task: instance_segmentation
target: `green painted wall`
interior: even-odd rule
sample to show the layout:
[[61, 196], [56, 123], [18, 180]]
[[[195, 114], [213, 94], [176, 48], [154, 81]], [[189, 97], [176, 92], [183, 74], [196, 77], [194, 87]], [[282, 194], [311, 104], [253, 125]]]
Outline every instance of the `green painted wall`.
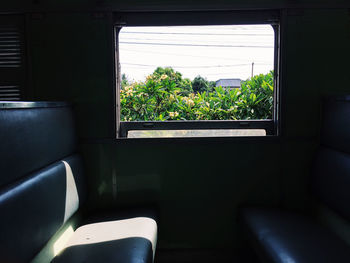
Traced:
[[[280, 166], [275, 164], [280, 163], [280, 145], [278, 140], [218, 140], [214, 139], [207, 141], [199, 140], [188, 142], [181, 140], [170, 142], [165, 141], [155, 144], [149, 141], [130, 142], [126, 141], [109, 144], [84, 145], [86, 156], [85, 160], [90, 163], [99, 159], [100, 167], [89, 172], [91, 180], [91, 190], [96, 187], [93, 198], [95, 206], [103, 206], [109, 201], [109, 205], [117, 204], [121, 206], [154, 205], [159, 208], [160, 218], [160, 225], [159, 246], [165, 248], [213, 248], [228, 247], [238, 240], [236, 219], [237, 207], [247, 204], [262, 204], [279, 205], [281, 185]], [[113, 195], [113, 173], [116, 177], [116, 195]], [[105, 175], [95, 177], [100, 168]]]
[[92, 14], [74, 13], [64, 14], [60, 13], [50, 14], [27, 14], [28, 47], [30, 56], [32, 82], [35, 99], [52, 100], [69, 100], [74, 104], [78, 126], [78, 130], [81, 138], [111, 138], [115, 135], [113, 119], [114, 113], [113, 100], [113, 30], [110, 20], [110, 13], [101, 18], [95, 18]]

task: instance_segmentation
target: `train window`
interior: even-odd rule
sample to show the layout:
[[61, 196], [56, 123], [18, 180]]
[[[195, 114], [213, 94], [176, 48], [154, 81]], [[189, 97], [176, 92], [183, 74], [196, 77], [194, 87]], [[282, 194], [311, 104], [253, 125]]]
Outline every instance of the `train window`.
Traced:
[[209, 137], [277, 135], [278, 97], [278, 58], [278, 23], [257, 22], [228, 24], [225, 20], [225, 24], [203, 25], [166, 25], [155, 23], [144, 25], [125, 23], [116, 27], [118, 76], [116, 87], [117, 98], [118, 132], [119, 137], [136, 138], [175, 137]]

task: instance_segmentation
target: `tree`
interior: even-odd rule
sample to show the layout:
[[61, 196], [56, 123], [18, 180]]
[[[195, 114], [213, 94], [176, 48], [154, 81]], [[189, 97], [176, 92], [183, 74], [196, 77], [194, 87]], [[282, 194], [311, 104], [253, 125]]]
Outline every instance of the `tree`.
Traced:
[[[273, 72], [258, 75], [241, 83], [241, 88], [237, 89], [225, 89], [222, 87], [215, 87], [211, 92], [207, 90], [189, 93], [188, 95], [183, 95], [179, 86], [189, 80], [175, 77], [180, 76], [172, 69], [165, 70], [161, 68], [153, 74], [148, 76], [144, 82], [134, 82], [124, 88], [120, 91], [121, 117], [122, 121], [154, 121], [177, 120], [242, 120], [265, 119], [271, 119], [273, 111], [273, 92], [274, 88], [273, 77]], [[199, 76], [193, 82], [200, 88], [206, 89], [213, 84]]]
[[196, 76], [192, 82], [192, 87], [193, 91], [197, 93], [208, 92], [212, 91], [215, 86], [215, 82], [210, 82], [204, 78], [199, 75], [197, 77]]
[[216, 82], [214, 81], [209, 81], [209, 85], [210, 91], [213, 91], [216, 86]]
[[245, 81], [242, 81], [240, 90], [241, 92], [241, 100], [243, 107], [241, 107], [240, 114], [243, 118], [248, 119], [271, 119], [273, 110], [273, 98], [274, 82], [273, 84], [274, 76], [274, 72], [270, 71], [269, 73], [265, 74], [260, 74], [253, 77]]
[[122, 74], [121, 79], [121, 89], [124, 89], [125, 87], [130, 85], [129, 81], [126, 75], [127, 74]]
[[157, 79], [159, 79], [161, 76], [165, 75], [169, 77], [169, 81], [173, 81], [176, 83], [176, 87], [180, 89], [180, 94], [185, 95], [187, 95], [193, 92], [192, 88], [192, 84], [191, 80], [187, 78], [183, 79], [181, 73], [177, 71], [170, 67], [161, 68], [163, 67], [157, 67], [157, 69], [150, 75]]

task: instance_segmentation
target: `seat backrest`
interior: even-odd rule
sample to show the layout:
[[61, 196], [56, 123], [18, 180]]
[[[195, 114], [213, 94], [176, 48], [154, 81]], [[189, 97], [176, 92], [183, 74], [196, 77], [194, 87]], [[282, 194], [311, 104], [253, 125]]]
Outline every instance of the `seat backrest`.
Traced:
[[29, 262], [40, 250], [51, 237], [78, 208], [80, 203], [85, 199], [85, 192], [82, 161], [80, 157], [76, 152], [76, 141], [72, 111], [66, 103], [53, 103], [38, 102], [34, 103], [22, 102], [0, 102], [0, 229], [0, 252], [1, 262]]
[[313, 192], [319, 199], [332, 209], [344, 217], [350, 220], [350, 133], [350, 96], [342, 96], [340, 97], [332, 97], [324, 100], [322, 110], [321, 143], [320, 148], [316, 156], [313, 167], [312, 179], [311, 183]]

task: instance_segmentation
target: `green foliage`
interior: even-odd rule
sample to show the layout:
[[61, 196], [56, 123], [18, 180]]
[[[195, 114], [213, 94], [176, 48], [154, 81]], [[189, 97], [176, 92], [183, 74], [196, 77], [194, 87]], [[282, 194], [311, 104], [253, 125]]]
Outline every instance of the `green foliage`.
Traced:
[[210, 82], [204, 78], [198, 75], [197, 78], [196, 76], [192, 82], [192, 87], [193, 91], [198, 93], [205, 92], [211, 92], [215, 86], [215, 82]]
[[242, 104], [240, 108], [241, 110], [239, 114], [242, 116], [247, 116], [247, 119], [271, 119], [273, 110], [273, 91], [274, 87], [273, 80], [273, 71], [265, 75], [261, 74], [256, 76], [241, 83], [241, 91], [242, 95], [239, 103]]
[[145, 82], [136, 83], [123, 87], [120, 93], [121, 111], [121, 121], [154, 121], [177, 120], [229, 120], [272, 119], [273, 99], [273, 71], [265, 75], [262, 74], [242, 82], [240, 89], [225, 89], [221, 87], [216, 87], [211, 91], [193, 92], [190, 79], [182, 79], [181, 73], [177, 72], [170, 68], [157, 68], [154, 73], [148, 76]]
[[175, 82], [176, 86], [180, 89], [180, 93], [183, 95], [188, 95], [193, 92], [191, 80], [187, 78], [183, 79], [181, 73], [176, 71], [176, 73], [171, 67], [161, 68], [163, 67], [159, 67], [153, 72], [152, 76], [156, 79], [158, 79], [163, 75], [169, 76], [168, 77], [170, 82]]
[[122, 89], [125, 88], [125, 87], [130, 85], [129, 81], [126, 75], [127, 74], [122, 74], [121, 79], [121, 87]]

